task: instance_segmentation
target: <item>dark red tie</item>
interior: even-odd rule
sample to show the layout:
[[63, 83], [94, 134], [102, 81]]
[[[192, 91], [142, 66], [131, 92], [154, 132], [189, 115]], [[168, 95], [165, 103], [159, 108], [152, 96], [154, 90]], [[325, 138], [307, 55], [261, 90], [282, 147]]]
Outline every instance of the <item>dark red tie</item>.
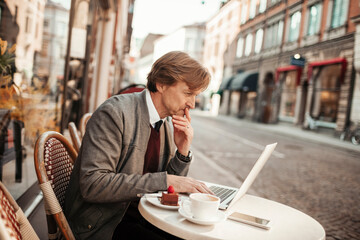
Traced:
[[145, 157], [143, 172], [144, 174], [146, 173], [150, 173], [157, 172], [158, 170], [160, 151], [160, 134], [159, 130], [161, 126], [162, 122], [161, 120], [155, 123], [155, 128], [154, 128], [150, 125], [151, 130], [151, 134], [149, 140]]

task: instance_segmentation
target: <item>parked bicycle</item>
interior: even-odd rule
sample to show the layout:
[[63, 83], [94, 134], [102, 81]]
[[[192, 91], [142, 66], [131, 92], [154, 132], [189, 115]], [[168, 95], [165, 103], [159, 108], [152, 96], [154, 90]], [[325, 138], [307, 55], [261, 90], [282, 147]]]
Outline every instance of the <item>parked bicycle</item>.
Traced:
[[352, 142], [355, 145], [360, 145], [360, 125], [358, 124], [350, 124], [350, 126], [345, 128], [345, 129], [340, 135], [340, 140], [344, 141], [348, 140]]

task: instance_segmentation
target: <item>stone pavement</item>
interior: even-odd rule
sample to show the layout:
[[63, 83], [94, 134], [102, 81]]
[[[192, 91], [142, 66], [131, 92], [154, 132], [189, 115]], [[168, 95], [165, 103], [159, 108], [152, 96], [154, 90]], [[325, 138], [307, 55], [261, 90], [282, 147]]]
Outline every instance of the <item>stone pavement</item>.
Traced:
[[[349, 150], [356, 151], [360, 153], [360, 145], [355, 145], [348, 141], [341, 141], [338, 136], [335, 136], [327, 131], [327, 129], [315, 131], [311, 130], [302, 129], [301, 126], [297, 126], [293, 124], [284, 122], [280, 122], [276, 124], [267, 124], [255, 122], [247, 119], [240, 119], [233, 116], [218, 115], [217, 118], [226, 123], [235, 123], [241, 121], [243, 125], [247, 125], [251, 128], [288, 136], [294, 136], [304, 140], [308, 140], [320, 143], [327, 144], [332, 146]], [[211, 116], [210, 112], [197, 110], [192, 110], [191, 114], [202, 116]]]
[[192, 165], [189, 174], [195, 178], [201, 179], [206, 181], [215, 182], [225, 179], [221, 184], [233, 186], [239, 186], [248, 173], [253, 163], [250, 159], [255, 160], [258, 156], [250, 154], [257, 151], [246, 146], [246, 140], [262, 145], [271, 142], [275, 139], [281, 143], [276, 150], [286, 157], [273, 156], [262, 173], [258, 176], [249, 193], [282, 203], [297, 209], [311, 216], [322, 224], [325, 229], [328, 239], [332, 240], [343, 239], [360, 239], [360, 212], [357, 206], [360, 199], [360, 177], [359, 173], [360, 167], [360, 147], [348, 142], [343, 142], [337, 137], [327, 131], [314, 132], [309, 130], [304, 130], [300, 127], [285, 123], [273, 124], [264, 124], [252, 122], [248, 120], [227, 116], [209, 117], [209, 112], [192, 111], [193, 120], [192, 124], [195, 129], [195, 136], [193, 144], [196, 160]]

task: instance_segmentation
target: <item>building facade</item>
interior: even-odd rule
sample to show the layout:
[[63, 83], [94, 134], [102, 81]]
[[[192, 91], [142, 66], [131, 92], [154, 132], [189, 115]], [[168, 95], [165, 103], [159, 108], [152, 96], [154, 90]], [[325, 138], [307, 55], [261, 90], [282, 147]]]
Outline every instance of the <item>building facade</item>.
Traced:
[[90, 1], [89, 16], [87, 29], [88, 39], [87, 46], [88, 56], [86, 56], [87, 65], [84, 81], [82, 112], [93, 112], [97, 107], [121, 88], [121, 83], [125, 73], [124, 64], [125, 60], [128, 55], [130, 48], [130, 42], [132, 31], [132, 20], [134, 5], [134, 0], [118, 1], [120, 0], [102, 0], [100, 1]]
[[162, 37], [158, 39], [154, 42], [154, 47], [153, 62], [154, 62], [163, 55], [170, 51], [183, 51], [187, 53], [192, 57], [198, 61], [202, 63], [203, 61], [204, 48], [205, 30], [205, 23], [196, 23], [191, 25], [181, 27], [173, 32]]
[[16, 73], [15, 80], [19, 85], [22, 84], [30, 85], [33, 74], [34, 59], [35, 53], [41, 51], [42, 35], [43, 27], [44, 11], [46, 0], [35, 0], [31, 1], [25, 0], [16, 0], [8, 1], [0, 0], [0, 37], [8, 42], [8, 44], [12, 45], [16, 43], [16, 59], [15, 57]]
[[45, 7], [42, 40], [42, 47], [40, 53], [36, 55], [34, 72], [37, 77], [48, 80], [47, 81], [48, 86], [52, 92], [56, 92], [57, 84], [58, 79], [63, 79], [64, 73], [64, 68], [67, 42], [69, 18], [69, 10], [65, 8], [61, 5], [52, 1], [48, 1]]
[[[352, 19], [353, 21], [356, 25], [355, 42], [354, 47], [354, 64], [356, 77], [355, 77], [353, 94], [351, 106], [350, 120], [356, 124], [360, 124], [360, 14], [358, 15], [353, 17]], [[359, 5], [360, 7], [360, 3], [359, 1]]]
[[[258, 83], [255, 110], [249, 112], [253, 120], [269, 123], [284, 121], [310, 128], [325, 127], [341, 132], [348, 124], [350, 120], [351, 105], [354, 87], [354, 42], [355, 24], [350, 20], [360, 12], [358, 0], [311, 0], [299, 1], [263, 0], [257, 1], [241, 0], [240, 5], [241, 13], [240, 26], [241, 30], [236, 39], [231, 45], [235, 49], [235, 57], [226, 62], [233, 66], [232, 73], [245, 72], [258, 72]], [[240, 102], [232, 102], [230, 97], [230, 105], [242, 105], [240, 96]]]
[[232, 66], [225, 66], [224, 59], [232, 55], [231, 51], [227, 51], [229, 45], [237, 36], [240, 30], [240, 0], [230, 0], [225, 5], [220, 8], [219, 12], [206, 23], [206, 31], [204, 51], [203, 61], [204, 65], [208, 68], [212, 76], [212, 79], [209, 88], [210, 91], [217, 92], [223, 78], [232, 75]]
[[[133, 80], [133, 83], [140, 84], [147, 84], [147, 76], [151, 69], [153, 62], [154, 56], [153, 58], [154, 48], [154, 42], [158, 39], [164, 35], [159, 34], [155, 34], [149, 33], [146, 37], [143, 42], [141, 49], [140, 47], [139, 55], [136, 61], [136, 71], [134, 74], [135, 76]], [[127, 83], [130, 84], [130, 82]]]

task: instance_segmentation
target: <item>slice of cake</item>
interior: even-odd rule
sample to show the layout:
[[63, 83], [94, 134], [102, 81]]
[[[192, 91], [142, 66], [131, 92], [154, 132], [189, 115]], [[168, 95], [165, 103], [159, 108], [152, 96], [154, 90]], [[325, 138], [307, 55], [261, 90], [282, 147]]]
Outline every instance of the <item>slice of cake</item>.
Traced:
[[162, 192], [161, 204], [173, 206], [179, 206], [178, 201], [179, 197], [178, 193], [172, 193]]

